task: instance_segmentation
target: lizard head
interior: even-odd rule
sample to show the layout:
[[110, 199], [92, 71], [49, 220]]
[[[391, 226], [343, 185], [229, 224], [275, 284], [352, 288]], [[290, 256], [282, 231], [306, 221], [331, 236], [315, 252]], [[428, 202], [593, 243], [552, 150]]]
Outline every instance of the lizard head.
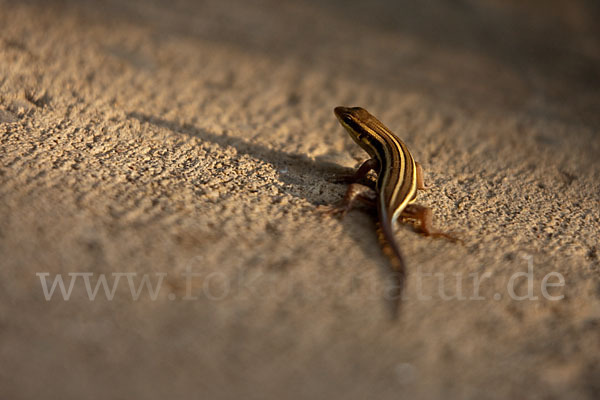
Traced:
[[375, 118], [367, 111], [360, 107], [349, 107], [339, 106], [334, 109], [334, 113], [341, 124], [348, 132], [353, 139], [358, 144], [370, 153], [371, 153], [373, 147], [371, 143], [372, 137], [368, 130], [369, 124]]

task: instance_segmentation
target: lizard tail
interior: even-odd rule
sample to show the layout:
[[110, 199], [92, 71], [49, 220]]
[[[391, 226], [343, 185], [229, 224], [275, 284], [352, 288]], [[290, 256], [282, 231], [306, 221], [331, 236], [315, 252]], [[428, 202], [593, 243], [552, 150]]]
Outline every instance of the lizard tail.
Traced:
[[402, 293], [405, 284], [406, 276], [406, 270], [404, 260], [401, 252], [397, 244], [394, 239], [391, 222], [386, 219], [380, 219], [377, 225], [377, 234], [383, 252], [390, 261], [391, 267], [391, 276], [393, 284], [391, 288], [386, 291], [385, 297], [390, 305], [393, 319], [396, 319], [399, 313]]

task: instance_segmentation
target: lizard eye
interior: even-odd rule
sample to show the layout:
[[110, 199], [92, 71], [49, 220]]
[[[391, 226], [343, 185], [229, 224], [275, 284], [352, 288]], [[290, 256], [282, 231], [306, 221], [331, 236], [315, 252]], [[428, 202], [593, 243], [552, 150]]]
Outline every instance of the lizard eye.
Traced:
[[344, 118], [342, 118], [345, 123], [350, 124], [352, 123], [352, 118], [350, 116], [346, 115], [344, 116], [342, 117]]

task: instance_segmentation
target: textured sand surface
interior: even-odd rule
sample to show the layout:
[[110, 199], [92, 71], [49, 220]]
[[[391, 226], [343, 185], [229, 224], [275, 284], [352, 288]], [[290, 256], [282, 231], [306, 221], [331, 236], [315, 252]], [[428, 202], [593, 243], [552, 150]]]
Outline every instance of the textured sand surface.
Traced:
[[[600, 9], [592, 1], [425, 1], [411, 4], [376, 1], [367, 7], [362, 2], [193, 1], [0, 2], [0, 398], [57, 398], [383, 398], [598, 398], [600, 394], [600, 111]], [[356, 166], [366, 157], [336, 122], [331, 109], [338, 105], [362, 105], [402, 137], [424, 167], [429, 191], [419, 193], [418, 202], [434, 208], [437, 227], [460, 232], [464, 246], [422, 236], [403, 224], [395, 235], [405, 255], [409, 276], [400, 320], [391, 322], [384, 301], [387, 262], [378, 245], [372, 215], [355, 210], [341, 220], [321, 216], [315, 208], [341, 199], [346, 186], [329, 182], [331, 177]], [[531, 264], [534, 300], [516, 300], [507, 289], [513, 274], [526, 271]], [[67, 285], [75, 272], [70, 300], [62, 300], [59, 290], [46, 302], [42, 285], [61, 273]], [[93, 288], [101, 275], [111, 283], [121, 276], [111, 302], [101, 289], [92, 302], [86, 293], [84, 273]], [[547, 290], [562, 300], [550, 300], [540, 291], [543, 278], [554, 271], [564, 276], [564, 285]], [[133, 301], [128, 283], [140, 284], [145, 273], [155, 287], [163, 279], [154, 301], [146, 289]], [[527, 293], [527, 279], [515, 279], [517, 296]], [[478, 301], [474, 294], [473, 277], [481, 280]], [[199, 275], [188, 281], [181, 275], [188, 268]]]

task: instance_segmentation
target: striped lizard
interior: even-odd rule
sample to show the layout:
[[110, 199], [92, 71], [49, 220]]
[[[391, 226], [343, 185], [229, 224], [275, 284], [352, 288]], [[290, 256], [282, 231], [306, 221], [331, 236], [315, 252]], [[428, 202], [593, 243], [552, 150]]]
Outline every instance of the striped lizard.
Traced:
[[[367, 204], [376, 206], [378, 215], [377, 233], [383, 251], [390, 260], [395, 283], [390, 300], [394, 301], [392, 309], [393, 317], [397, 315], [400, 298], [406, 275], [405, 265], [401, 251], [394, 239], [393, 226], [398, 219], [419, 222], [418, 228], [421, 233], [427, 236], [445, 237], [453, 241], [458, 240], [451, 235], [432, 229], [432, 209], [414, 203], [418, 190], [428, 189], [424, 184], [422, 168], [413, 158], [405, 144], [377, 119], [364, 109], [359, 107], [335, 107], [334, 112], [339, 121], [355, 142], [369, 154], [370, 158], [361, 165], [353, 175], [341, 177], [335, 181], [350, 183], [341, 206], [328, 208], [328, 213], [345, 215], [357, 200]], [[371, 169], [377, 173], [377, 181], [370, 180], [368, 186], [358, 183], [366, 178]]]

